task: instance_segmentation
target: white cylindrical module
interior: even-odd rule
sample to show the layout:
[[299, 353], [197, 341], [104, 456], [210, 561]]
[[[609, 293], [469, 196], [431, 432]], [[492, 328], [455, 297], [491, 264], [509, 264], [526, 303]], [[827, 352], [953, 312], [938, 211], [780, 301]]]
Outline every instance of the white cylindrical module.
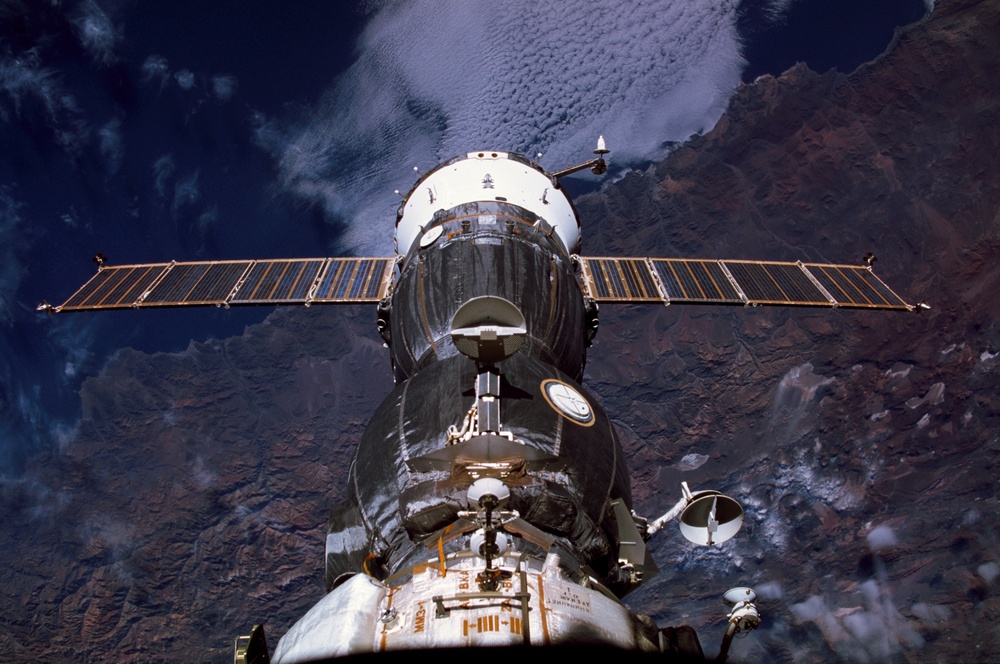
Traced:
[[580, 224], [570, 201], [559, 187], [555, 179], [523, 158], [505, 152], [485, 151], [473, 152], [445, 163], [425, 175], [411, 190], [403, 204], [396, 226], [396, 247], [399, 254], [406, 254], [417, 238], [430, 229], [431, 220], [437, 211], [450, 209], [463, 204], [479, 202], [504, 202], [521, 207], [544, 219], [552, 228], [568, 253], [577, 253], [580, 245]]
[[272, 660], [276, 664], [297, 664], [326, 658], [386, 651], [440, 648], [564, 645], [586, 643], [639, 651], [656, 651], [658, 646], [642, 622], [619, 602], [598, 590], [567, 579], [557, 567], [542, 569], [537, 561], [521, 573], [519, 557], [511, 556], [499, 561], [508, 576], [495, 593], [479, 593], [475, 577], [482, 567], [476, 558], [451, 558], [445, 563], [433, 560], [414, 568], [410, 577], [392, 588], [361, 574], [331, 592], [292, 627], [282, 639]]

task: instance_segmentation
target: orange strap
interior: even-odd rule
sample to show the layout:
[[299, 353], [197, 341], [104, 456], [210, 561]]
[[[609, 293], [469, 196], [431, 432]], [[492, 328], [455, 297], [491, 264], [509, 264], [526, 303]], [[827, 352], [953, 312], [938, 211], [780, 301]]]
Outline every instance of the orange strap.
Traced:
[[374, 578], [371, 572], [368, 568], [368, 561], [376, 558], [376, 553], [371, 553], [363, 560], [363, 569], [365, 574]]
[[438, 542], [438, 549], [440, 569], [442, 578], [446, 577], [447, 572], [443, 547], [444, 537], [453, 526], [454, 522], [445, 527], [440, 536]]

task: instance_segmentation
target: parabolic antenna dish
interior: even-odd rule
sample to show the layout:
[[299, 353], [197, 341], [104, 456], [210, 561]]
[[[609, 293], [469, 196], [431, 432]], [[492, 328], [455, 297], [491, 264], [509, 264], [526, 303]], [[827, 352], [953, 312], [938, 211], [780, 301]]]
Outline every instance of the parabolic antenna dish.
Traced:
[[710, 545], [724, 542], [732, 538], [741, 528], [745, 514], [738, 502], [718, 492], [706, 491], [695, 495], [681, 515], [680, 530], [684, 537], [695, 544]]

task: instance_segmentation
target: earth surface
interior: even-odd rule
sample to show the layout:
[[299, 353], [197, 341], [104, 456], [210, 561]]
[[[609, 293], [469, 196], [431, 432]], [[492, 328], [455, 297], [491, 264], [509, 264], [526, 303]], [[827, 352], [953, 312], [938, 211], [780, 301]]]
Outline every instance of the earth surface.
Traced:
[[[322, 595], [323, 536], [327, 511], [339, 500], [356, 440], [393, 381], [370, 307], [136, 312], [41, 317], [26, 300], [64, 297], [90, 274], [84, 255], [94, 246], [116, 262], [384, 253], [391, 226], [392, 187], [408, 188], [416, 153], [428, 168], [474, 136], [563, 164], [589, 154], [592, 127], [550, 100], [580, 93], [543, 74], [569, 65], [560, 31], [529, 54], [556, 58], [523, 74], [522, 104], [500, 109], [510, 120], [484, 129], [476, 112], [493, 104], [451, 105], [436, 84], [456, 64], [432, 48], [417, 62], [379, 48], [431, 19], [395, 3], [300, 17], [232, 10], [198, 14], [193, 5], [7, 3], [0, 12], [2, 169], [2, 413], [4, 456], [0, 645], [17, 660], [228, 660], [233, 637], [264, 621], [271, 644]], [[876, 272], [906, 300], [931, 304], [922, 314], [800, 309], [605, 306], [584, 381], [614, 419], [627, 450], [637, 512], [654, 518], [677, 501], [681, 482], [734, 495], [746, 510], [746, 526], [735, 539], [710, 549], [694, 547], [670, 528], [651, 541], [661, 572], [627, 600], [662, 624], [693, 624], [710, 654], [724, 633], [723, 591], [741, 584], [758, 590], [762, 628], [733, 645], [734, 662], [986, 660], [1000, 649], [998, 458], [1000, 454], [1000, 153], [998, 61], [1000, 2], [940, 1], [860, 61], [780, 61], [782, 26], [806, 25], [804, 2], [773, 7], [777, 15], [721, 2], [717, 14], [659, 12], [687, 26], [690, 42], [663, 26], [669, 48], [648, 52], [697, 73], [650, 80], [611, 57], [611, 68], [645, 93], [605, 92], [609, 140], [618, 133], [623, 156], [604, 183], [574, 182], [587, 255], [742, 258], [856, 263], [873, 250]], [[412, 95], [402, 101], [377, 96], [361, 84], [386, 71]], [[267, 59], [269, 39], [284, 47], [293, 35], [299, 47], [282, 63]], [[441, 31], [482, 26], [472, 10], [436, 26]], [[535, 108], [529, 91], [537, 83], [565, 86]], [[735, 34], [737, 76], [729, 79], [725, 39]], [[450, 87], [476, 93], [470, 78], [456, 74]], [[649, 138], [627, 123], [650, 122]]]

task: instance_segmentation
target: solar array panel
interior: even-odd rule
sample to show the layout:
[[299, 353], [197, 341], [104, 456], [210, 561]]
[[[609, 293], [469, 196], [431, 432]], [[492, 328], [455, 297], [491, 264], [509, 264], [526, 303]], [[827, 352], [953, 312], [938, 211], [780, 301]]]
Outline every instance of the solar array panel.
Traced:
[[[49, 308], [52, 312], [151, 307], [214, 305], [345, 303], [379, 302], [390, 290], [394, 262], [393, 258], [319, 258], [286, 260], [189, 262], [103, 267], [61, 306]], [[619, 303], [647, 302], [746, 305], [778, 305], [913, 310], [866, 266], [781, 262], [645, 258], [593, 258], [580, 258], [582, 284], [587, 294], [598, 302]]]
[[166, 264], [116, 267], [102, 269], [61, 306], [59, 310], [89, 310], [128, 307], [138, 300], [163, 273], [170, 266]]
[[886, 308], [907, 307], [906, 303], [900, 298], [869, 270], [863, 267], [822, 264], [806, 264], [805, 266], [827, 292], [838, 301], [846, 301], [857, 307]]
[[326, 270], [317, 286], [313, 301], [320, 302], [353, 302], [378, 301], [387, 290], [391, 276], [392, 259], [351, 258], [332, 259]]
[[241, 262], [216, 262], [178, 263], [171, 265], [139, 304], [147, 306], [167, 306], [183, 303], [189, 305], [213, 304], [224, 300], [229, 296], [240, 277], [250, 265], [249, 261]]
[[650, 259], [664, 287], [664, 293], [670, 302], [743, 304], [743, 299], [718, 261], [670, 259]]
[[791, 262], [739, 261], [693, 259], [627, 258], [602, 258], [580, 258], [583, 285], [587, 294], [598, 302], [619, 303], [651, 302], [742, 305], [747, 306], [770, 305], [913, 310], [912, 306], [904, 302], [866, 266], [855, 266]]
[[377, 302], [387, 294], [391, 282], [394, 260], [390, 258], [320, 258], [294, 260], [183, 262], [103, 267], [62, 305], [49, 309], [53, 312], [172, 306], [274, 304], [348, 303]]
[[625, 300], [634, 302], [653, 301], [661, 301], [662, 297], [650, 272], [646, 259], [638, 258], [613, 259], [609, 258], [585, 258], [585, 268], [590, 274], [590, 281], [593, 285], [598, 299], [611, 300]]
[[725, 261], [724, 265], [732, 276], [749, 302], [756, 304], [785, 304], [790, 302], [803, 305], [820, 306], [827, 306], [835, 304], [823, 294], [799, 264], [792, 263]]
[[268, 304], [301, 303], [308, 297], [309, 291], [324, 263], [324, 259], [309, 259], [305, 260], [289, 260], [259, 261], [254, 264], [232, 299], [231, 304]]

